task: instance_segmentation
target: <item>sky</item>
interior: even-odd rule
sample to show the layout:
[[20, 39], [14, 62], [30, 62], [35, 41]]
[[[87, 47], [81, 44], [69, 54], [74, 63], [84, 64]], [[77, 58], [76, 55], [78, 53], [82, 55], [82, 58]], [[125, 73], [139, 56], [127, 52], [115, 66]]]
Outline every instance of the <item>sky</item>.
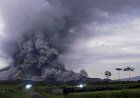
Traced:
[[[103, 78], [105, 78], [104, 73], [107, 70], [112, 72], [112, 76], [111, 79], [117, 79], [118, 77], [118, 72], [114, 69], [118, 68], [116, 67], [125, 68], [126, 66], [130, 66], [135, 68], [135, 72], [132, 72], [131, 76], [139, 76], [140, 74], [140, 65], [139, 67], [140, 61], [140, 28], [139, 7], [136, 7], [134, 3], [137, 3], [134, 1], [131, 5], [127, 5], [126, 1], [126, 5], [123, 5], [127, 8], [122, 12], [120, 11], [124, 10], [118, 5], [117, 7], [118, 11], [117, 12], [113, 11], [113, 12], [105, 11], [97, 9], [96, 12], [96, 18], [101, 17], [101, 20], [98, 21], [98, 19], [89, 24], [84, 26], [84, 30], [81, 32], [85, 32], [88, 37], [83, 34], [80, 38], [78, 37], [74, 44], [72, 44], [69, 48], [67, 53], [63, 55], [61, 55], [61, 57], [68, 68], [73, 69], [76, 71], [80, 70], [81, 68], [86, 69], [90, 77]], [[121, 78], [126, 78], [128, 77], [128, 73], [126, 72], [120, 72], [121, 74]], [[72, 33], [78, 32], [76, 30], [72, 30]], [[112, 11], [114, 7], [114, 6], [111, 7]], [[120, 5], [121, 7], [121, 5], [122, 1], [120, 1]]]
[[[56, 37], [53, 37], [54, 41], [52, 44], [58, 51], [60, 54], [59, 58], [61, 62], [65, 64], [66, 68], [73, 70], [77, 72], [82, 69], [85, 69], [90, 77], [97, 78], [105, 78], [104, 73], [106, 71], [111, 71], [112, 74], [111, 79], [118, 79], [118, 72], [114, 69], [118, 67], [123, 68], [129, 66], [134, 67], [135, 71], [131, 73], [131, 76], [140, 76], [140, 37], [140, 12], [139, 14], [140, 9], [139, 5], [140, 1], [138, 0], [105, 0], [107, 1], [101, 0], [53, 0], [55, 1], [46, 0], [49, 3], [44, 4], [45, 0], [36, 0], [33, 4], [33, 0], [13, 0], [13, 2], [6, 0], [0, 0], [0, 34], [1, 40], [0, 44], [2, 48], [0, 50], [0, 56], [1, 54], [0, 63], [0, 67], [1, 69], [7, 66], [12, 62], [11, 51], [16, 48], [12, 44], [19, 41], [14, 39], [20, 39], [19, 35], [24, 31], [33, 31], [42, 29], [47, 28], [52, 28], [46, 32], [63, 32], [61, 33], [55, 33]], [[128, 78], [128, 72], [121, 72], [121, 78]], [[4, 45], [2, 44], [6, 42], [12, 42], [11, 50], [7, 49], [8, 44]], [[32, 30], [30, 28], [37, 28], [38, 29]], [[59, 21], [55, 24], [55, 19]], [[61, 35], [58, 39], [57, 34]], [[25, 4], [27, 6], [22, 6]], [[9, 52], [9, 54], [4, 52]], [[6, 49], [7, 51], [2, 50]]]

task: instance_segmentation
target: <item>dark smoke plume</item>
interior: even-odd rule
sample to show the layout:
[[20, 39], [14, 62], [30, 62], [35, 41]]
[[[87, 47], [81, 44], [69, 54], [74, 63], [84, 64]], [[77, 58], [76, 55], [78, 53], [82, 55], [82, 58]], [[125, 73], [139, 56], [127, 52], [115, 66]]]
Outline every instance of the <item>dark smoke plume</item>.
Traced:
[[[7, 0], [3, 0], [5, 1], [0, 1], [0, 7], [5, 25], [5, 36], [3, 39], [3, 44], [2, 44], [4, 52], [7, 56], [11, 57], [13, 61], [12, 64], [3, 71], [2, 70], [0, 78], [4, 80], [9, 79], [17, 79], [17, 78], [30, 80], [41, 81], [52, 79], [58, 81], [64, 81], [77, 80], [88, 75], [87, 74], [83, 69], [80, 73], [74, 73], [73, 71], [69, 71], [65, 69], [64, 65], [59, 62], [58, 57], [59, 53], [64, 53], [67, 49], [66, 44], [68, 44], [64, 42], [72, 43], [73, 40], [75, 35], [70, 32], [71, 29], [78, 28], [82, 27], [82, 24], [89, 22], [91, 17], [90, 10], [91, 12], [91, 5], [90, 7], [86, 6], [83, 6], [85, 2], [90, 4], [92, 2], [82, 0], [78, 1], [70, 0], [72, 1], [64, 0], [13, 0], [11, 1]], [[82, 4], [81, 5], [78, 3], [82, 2]], [[81, 11], [79, 10], [84, 9]]]
[[[108, 21], [107, 17], [103, 17], [104, 13], [101, 12], [107, 12], [107, 15], [114, 14], [112, 15], [119, 14], [123, 14], [123, 12], [131, 12], [131, 7], [139, 7], [139, 3], [140, 1], [136, 0], [105, 0], [107, 1], [99, 0], [0, 0], [0, 14], [4, 21], [5, 28], [4, 32], [5, 36], [0, 40], [0, 52], [4, 59], [8, 59], [13, 60], [9, 67], [2, 69], [0, 75], [0, 79], [12, 79], [21, 78], [35, 80], [40, 80], [53, 79], [59, 81], [76, 80], [84, 76], [87, 76], [87, 73], [83, 70], [79, 73], [74, 73], [73, 71], [69, 71], [65, 69], [64, 65], [59, 62], [59, 54], [65, 54], [71, 44], [75, 42], [78, 37], [84, 37], [88, 36], [89, 39], [90, 34], [86, 34], [83, 29], [88, 24], [89, 26], [91, 22], [99, 23]], [[92, 35], [96, 36], [97, 31]]]

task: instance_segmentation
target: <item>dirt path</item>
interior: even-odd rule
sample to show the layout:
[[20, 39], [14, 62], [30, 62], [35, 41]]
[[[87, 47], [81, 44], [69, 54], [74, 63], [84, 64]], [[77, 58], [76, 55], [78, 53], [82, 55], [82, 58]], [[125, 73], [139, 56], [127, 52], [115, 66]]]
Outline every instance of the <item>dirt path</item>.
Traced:
[[28, 94], [29, 98], [45, 98], [37, 93], [34, 93], [32, 92]]

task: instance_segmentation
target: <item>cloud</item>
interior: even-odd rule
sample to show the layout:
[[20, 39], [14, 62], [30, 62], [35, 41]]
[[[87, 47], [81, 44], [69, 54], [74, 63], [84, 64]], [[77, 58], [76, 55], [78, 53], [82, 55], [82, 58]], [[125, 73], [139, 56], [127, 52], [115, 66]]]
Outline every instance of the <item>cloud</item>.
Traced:
[[[69, 66], [66, 66], [71, 69], [73, 67], [68, 67], [70, 66], [74, 66], [76, 71], [80, 68], [84, 68], [89, 71], [88, 72], [89, 76], [94, 77], [99, 77], [104, 78], [103, 72], [106, 70], [110, 70], [113, 74], [112, 79], [117, 79], [117, 75], [114, 71], [116, 67], [134, 66], [137, 69], [133, 75], [134, 76], [139, 75], [139, 70], [140, 48], [140, 42], [139, 38], [140, 34], [139, 24], [140, 18], [136, 15], [137, 16], [132, 16], [127, 13], [123, 14], [118, 14], [114, 15], [112, 14], [108, 20], [108, 22], [102, 23], [97, 23], [93, 22], [92, 24], [85, 26], [88, 28], [86, 34], [88, 35], [89, 33], [90, 37], [79, 37], [73, 46], [69, 47], [69, 52], [67, 52], [67, 54], [62, 56], [62, 59], [64, 59], [65, 64]], [[125, 75], [122, 75], [122, 77], [127, 77], [126, 73]], [[75, 67], [75, 65], [78, 64], [76, 65], [80, 67]], [[93, 34], [93, 36], [90, 35]]]
[[[66, 49], [63, 45], [63, 43], [58, 44], [57, 40], [58, 41], [61, 41], [60, 42], [65, 40], [65, 37], [68, 41], [71, 39], [67, 39], [67, 36], [70, 35], [69, 30], [79, 24], [78, 28], [79, 26], [80, 28], [80, 24], [85, 23], [90, 20], [89, 19], [83, 19], [90, 17], [90, 13], [87, 13], [90, 7], [86, 6], [87, 10], [86, 10], [79, 12], [80, 13], [75, 16], [74, 11], [83, 7], [76, 7], [72, 9], [68, 7], [61, 1], [38, 0], [25, 0], [27, 1], [16, 0], [10, 1], [6, 0], [4, 1], [0, 1], [0, 5], [1, 5], [0, 9], [2, 13], [2, 17], [4, 22], [5, 28], [5, 36], [2, 41], [2, 50], [4, 50], [3, 54], [4, 54], [13, 60], [13, 62], [9, 64], [11, 66], [7, 72], [8, 74], [9, 72], [8, 78], [8, 80], [11, 75], [11, 79], [15, 77], [23, 77], [24, 72], [25, 73], [24, 77], [25, 79], [29, 79], [33, 76], [40, 76], [41, 80], [45, 70], [46, 69], [50, 70], [53, 74], [54, 75], [49, 75], [51, 78], [58, 79], [57, 75], [61, 77], [59, 77], [62, 81], [64, 80], [60, 78], [65, 78], [66, 76], [65, 75], [69, 76], [68, 79], [67, 79], [63, 81], [73, 80], [77, 80], [86, 75], [87, 77], [87, 74], [83, 74], [82, 70], [81, 73], [75, 73], [71, 71], [66, 70], [64, 66], [57, 61], [58, 59], [58, 51], [61, 50], [66, 50]], [[81, 14], [79, 20], [78, 16], [81, 12], [87, 16], [85, 17]], [[47, 76], [42, 79], [48, 79], [48, 77]], [[56, 71], [51, 71], [51, 69], [55, 70]], [[63, 48], [59, 48], [59, 47], [63, 47]], [[13, 73], [12, 75], [10, 74]]]
[[[102, 72], [103, 70], [108, 68], [108, 63], [114, 67], [115, 67], [116, 61], [121, 59], [121, 62], [116, 64], [135, 64], [139, 58], [139, 30], [140, 32], [139, 25], [140, 27], [139, 20], [140, 22], [139, 15], [139, 5], [140, 1], [136, 0], [108, 0], [104, 1], [100, 0], [11, 0], [13, 1], [5, 0], [0, 0], [0, 9], [3, 22], [4, 22], [5, 28], [4, 32], [5, 36], [1, 42], [1, 46], [4, 51], [0, 53], [9, 57], [15, 61], [15, 56], [17, 52], [20, 48], [20, 42], [24, 41], [24, 37], [33, 33], [34, 34], [42, 32], [46, 35], [49, 41], [50, 46], [58, 50], [61, 55], [61, 61], [63, 62], [71, 68], [74, 67], [73, 69], [77, 69], [81, 66], [88, 69], [91, 76], [97, 76], [104, 77], [100, 74], [97, 75], [92, 73], [90, 68], [98, 69], [98, 72]], [[129, 58], [133, 58], [131, 63]], [[135, 62], [134, 57], [136, 60]]]

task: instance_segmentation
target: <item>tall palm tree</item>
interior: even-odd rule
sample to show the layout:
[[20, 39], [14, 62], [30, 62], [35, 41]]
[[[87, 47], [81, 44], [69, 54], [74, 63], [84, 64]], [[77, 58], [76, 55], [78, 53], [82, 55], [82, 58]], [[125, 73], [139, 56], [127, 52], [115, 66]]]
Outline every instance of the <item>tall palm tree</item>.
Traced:
[[120, 80], [120, 71], [123, 69], [121, 68], [116, 68], [116, 69], [118, 72], [119, 78], [119, 82]]
[[122, 70], [124, 71], [128, 71], [129, 73], [129, 82], [130, 80], [130, 72], [135, 70], [135, 68], [128, 66]]

